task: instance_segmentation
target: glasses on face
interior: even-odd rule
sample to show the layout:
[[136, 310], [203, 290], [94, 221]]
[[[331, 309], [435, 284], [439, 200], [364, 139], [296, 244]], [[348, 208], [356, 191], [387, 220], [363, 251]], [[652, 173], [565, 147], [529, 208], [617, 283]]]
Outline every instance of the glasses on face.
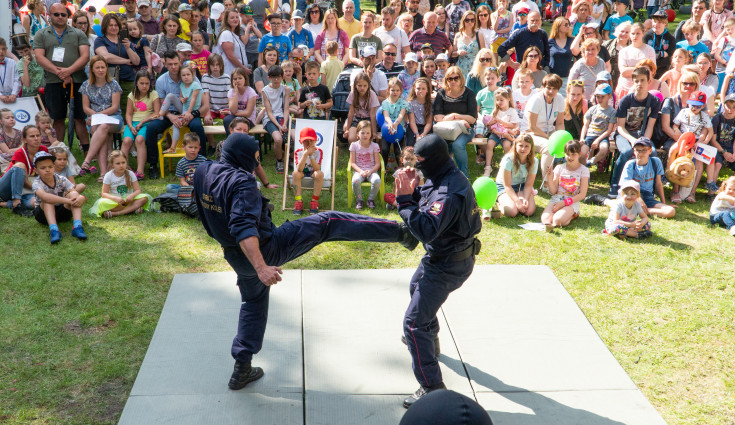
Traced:
[[569, 27], [570, 25], [570, 23], [566, 22], [561, 25], [564, 27]]
[[528, 15], [525, 13], [519, 13], [518, 16], [521, 17], [525, 17]]
[[67, 14], [65, 13], [57, 13], [59, 12], [51, 14], [55, 17], [67, 17]]
[[593, 31], [589, 32], [586, 32], [584, 33], [586, 37], [596, 36], [596, 33]]
[[390, 52], [384, 51], [384, 55], [387, 56], [397, 56], [397, 53], [395, 52]]
[[88, 26], [88, 23], [84, 21], [78, 21], [76, 24], [76, 25], [81, 26]]
[[527, 58], [531, 59], [535, 59], [539, 57], [539, 55], [534, 53], [535, 54], [531, 54], [527, 55]]
[[647, 149], [643, 148], [644, 149], [634, 149], [634, 152], [638, 154], [641, 154], [647, 152]]
[[444, 78], [448, 82], [456, 82], [460, 80], [461, 79], [457, 76], [448, 77], [450, 76]]
[[681, 82], [682, 86], [689, 87], [695, 87], [696, 85], [696, 83], [690, 82]]
[[466, 17], [465, 22], [474, 23], [475, 21], [475, 19], [473, 18], [467, 18]]
[[482, 17], [486, 17], [489, 15], [486, 13], [481, 13], [477, 16]]
[[481, 58], [479, 59], [481, 63], [490, 63], [494, 60], [491, 58]]
[[584, 81], [580, 80], [571, 80], [568, 84], [572, 87], [584, 87]]
[[319, 14], [319, 10], [312, 10], [308, 13], [313, 14]]
[[302, 61], [303, 59], [303, 57], [293, 57], [292, 59], [296, 61]]

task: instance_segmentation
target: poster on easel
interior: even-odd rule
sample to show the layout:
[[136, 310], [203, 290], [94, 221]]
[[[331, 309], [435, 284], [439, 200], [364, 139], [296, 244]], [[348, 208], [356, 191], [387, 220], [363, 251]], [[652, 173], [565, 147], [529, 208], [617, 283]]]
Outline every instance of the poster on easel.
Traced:
[[13, 127], [21, 132], [25, 126], [31, 124], [35, 124], [35, 119], [36, 115], [39, 111], [38, 105], [34, 97], [20, 97], [13, 103], [6, 104], [0, 100], [0, 108], [6, 108], [12, 110], [14, 115], [16, 123]]

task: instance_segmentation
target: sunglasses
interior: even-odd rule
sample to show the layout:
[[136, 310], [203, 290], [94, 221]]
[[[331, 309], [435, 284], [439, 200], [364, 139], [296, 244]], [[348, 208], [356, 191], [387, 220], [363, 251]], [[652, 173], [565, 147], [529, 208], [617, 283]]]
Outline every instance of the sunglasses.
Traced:
[[321, 12], [318, 10], [312, 10], [308, 13], [313, 14], [318, 14]]
[[475, 21], [475, 19], [473, 18], [469, 18], [465, 19], [465, 23], [466, 22], [474, 23]]
[[690, 82], [682, 82], [681, 84], [684, 86], [696, 86], [696, 83]]
[[67, 14], [65, 13], [53, 13], [52, 15], [55, 17], [67, 17]]
[[493, 59], [491, 58], [481, 58], [479, 59], [481, 63], [489, 63], [493, 61]]
[[531, 54], [527, 55], [527, 58], [537, 58], [540, 56], [537, 54]]
[[569, 86], [574, 87], [584, 87], [584, 81], [582, 80], [572, 80], [569, 82]]
[[460, 80], [460, 77], [456, 76], [452, 77], [445, 77], [445, 80], [448, 82], [455, 82]]
[[293, 57], [292, 59], [296, 61], [302, 61], [303, 59], [303, 57]]
[[385, 52], [384, 50], [384, 55], [387, 56], [397, 56], [397, 53], [393, 52]]
[[521, 17], [525, 17], [528, 15], [525, 13], [519, 13], [518, 16]]
[[477, 16], [481, 17], [486, 17], [489, 15], [486, 13], [482, 13]]

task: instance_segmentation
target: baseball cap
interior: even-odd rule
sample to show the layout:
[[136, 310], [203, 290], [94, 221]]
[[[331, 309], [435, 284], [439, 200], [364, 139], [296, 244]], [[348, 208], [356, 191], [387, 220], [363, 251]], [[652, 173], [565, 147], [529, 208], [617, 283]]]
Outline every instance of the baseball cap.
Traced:
[[654, 19], [658, 18], [660, 19], [664, 19], [668, 21], [668, 15], [664, 10], [660, 9], [659, 10], [652, 14], [650, 17]]
[[444, 53], [440, 53], [440, 54], [436, 56], [435, 62], [444, 61], [448, 62], [449, 60], [448, 55]]
[[640, 193], [640, 185], [637, 181], [633, 180], [626, 180], [620, 185], [619, 189], [621, 193], [624, 189], [628, 188], [632, 188], [636, 190], [636, 191]]
[[527, 15], [529, 13], [529, 9], [526, 7], [522, 7], [518, 9], [518, 14], [526, 13], [525, 14]]
[[732, 94], [727, 95], [724, 101], [725, 103], [731, 101], [735, 101], [735, 93], [730, 93]]
[[192, 48], [190, 44], [186, 43], [179, 43], [178, 45], [177, 43], [176, 50], [177, 52], [181, 52], [192, 51]]
[[301, 130], [299, 137], [299, 140], [302, 144], [305, 140], [309, 140], [316, 141], [317, 139], [317, 135], [314, 129], [310, 127], [306, 127]]
[[213, 3], [210, 9], [210, 17], [215, 20], [218, 20], [224, 11], [225, 9], [224, 5], [221, 3]]
[[427, 42], [422, 45], [421, 44], [420, 50], [426, 49], [426, 48], [434, 50], [432, 44]]
[[192, 9], [191, 5], [187, 3], [183, 3], [179, 5], [178, 10], [179, 12], [186, 11], [191, 11]]
[[634, 147], [640, 145], [642, 145], [651, 148], [653, 147], [653, 144], [651, 140], [647, 138], [643, 137], [638, 139], [637, 139], [634, 144]]
[[292, 19], [301, 19], [303, 20], [304, 18], [303, 14], [301, 10], [297, 9], [292, 15]]
[[608, 95], [612, 93], [612, 89], [610, 85], [606, 83], [603, 83], [596, 87], [595, 92], [594, 90], [594, 95]]
[[590, 23], [585, 23], [583, 26], [583, 28], [591, 28], [596, 30], [599, 28], [600, 24], [596, 22], [588, 22]]
[[46, 151], [38, 151], [34, 156], [33, 162], [35, 166], [39, 161], [47, 159], [52, 159], [50, 160], [55, 161], [55, 156], [50, 153]]
[[376, 50], [374, 46], [368, 45], [370, 46], [366, 46], [362, 51], [361, 56], [364, 57], [374, 56], [377, 54]]
[[599, 81], [607, 81], [605, 82], [612, 80], [612, 76], [611, 76], [610, 72], [606, 71], [602, 71], [598, 73], [596, 77], [596, 82]]
[[301, 49], [306, 55], [309, 51], [309, 49], [307, 45], [301, 44], [296, 47], [299, 49]]
[[250, 6], [245, 4], [239, 8], [239, 12], [240, 14], [249, 15], [253, 15], [253, 12]]
[[702, 106], [706, 104], [707, 99], [706, 94], [701, 91], [695, 91], [697, 92], [693, 92], [689, 99], [687, 100], [687, 104], [697, 106]]
[[414, 62], [418, 63], [418, 58], [415, 52], [410, 52], [405, 55], [404, 60], [403, 58], [404, 63], [410, 62]]
[[625, 0], [614, 0], [613, 3], [621, 3], [625, 5], [627, 8], [629, 5], [629, 3]]
[[138, 7], [145, 6], [151, 7], [151, 1], [149, 0], [139, 0], [137, 4], [138, 4]]

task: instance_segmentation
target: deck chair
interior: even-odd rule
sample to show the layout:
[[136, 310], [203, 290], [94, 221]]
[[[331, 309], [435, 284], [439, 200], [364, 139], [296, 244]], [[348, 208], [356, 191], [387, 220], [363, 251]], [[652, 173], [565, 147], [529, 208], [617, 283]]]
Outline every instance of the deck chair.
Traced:
[[[294, 124], [289, 124], [289, 133], [285, 149], [284, 171], [283, 210], [290, 209], [286, 207], [287, 192], [289, 187], [292, 187], [292, 170], [289, 170], [289, 155], [293, 155], [295, 151], [303, 146], [298, 139], [301, 130], [306, 127], [311, 127], [317, 132], [317, 145], [322, 151], [323, 156], [321, 165], [321, 169], [324, 174], [323, 189], [331, 192], [331, 203], [330, 210], [334, 210], [335, 186], [337, 155], [337, 121], [321, 120], [295, 119], [291, 118]], [[313, 179], [309, 177], [304, 177], [302, 181], [302, 189], [313, 190]], [[291, 137], [292, 131], [294, 138]]]
[[[169, 172], [171, 172], [171, 159], [180, 159], [186, 155], [182, 145], [177, 149], [175, 153], [163, 153], [163, 147], [167, 135], [172, 136], [172, 128], [167, 128], [159, 139], [157, 144], [159, 159], [159, 169], [161, 174], [161, 178], [164, 178], [164, 170], [165, 160], [169, 159], [168, 166], [169, 164]], [[179, 141], [183, 140], [184, 135], [190, 131], [188, 127], [180, 127], [180, 137]], [[172, 141], [172, 143], [176, 143], [176, 141]]]
[[[385, 164], [383, 159], [381, 155], [380, 160], [381, 164], [380, 173], [381, 182], [380, 183], [380, 188], [376, 200], [376, 205], [383, 201], [385, 192]], [[348, 162], [347, 168], [348, 184], [348, 208], [351, 208], [352, 206], [354, 195], [352, 185], [352, 178], [354, 170], [353, 170]], [[362, 182], [360, 187], [370, 187], [370, 182]]]

